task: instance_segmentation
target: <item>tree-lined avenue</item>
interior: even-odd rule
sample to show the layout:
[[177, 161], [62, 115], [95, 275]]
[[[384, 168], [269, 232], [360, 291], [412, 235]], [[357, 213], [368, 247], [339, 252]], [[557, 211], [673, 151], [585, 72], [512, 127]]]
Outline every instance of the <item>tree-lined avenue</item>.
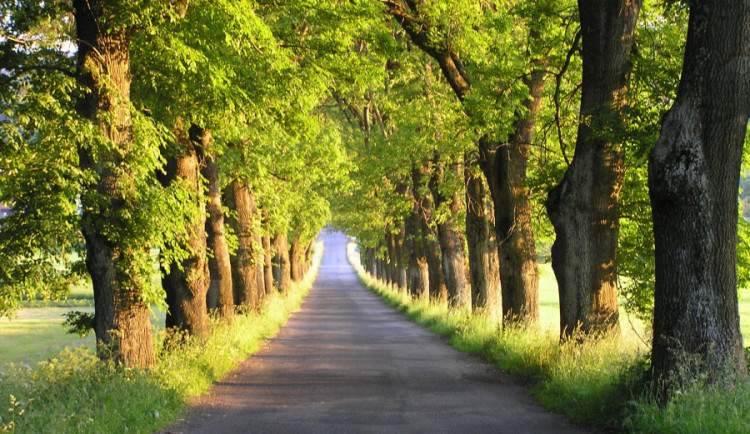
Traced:
[[242, 363], [222, 381], [215, 384], [208, 394], [195, 399], [184, 419], [172, 428], [172, 432], [409, 432], [580, 432], [559, 415], [550, 414], [528, 395], [522, 381], [502, 373], [492, 366], [448, 346], [436, 335], [409, 321], [360, 284], [346, 257], [347, 238], [341, 233], [324, 233], [320, 236], [325, 244], [325, 252], [316, 283], [299, 312], [295, 313], [280, 333], [255, 355]]

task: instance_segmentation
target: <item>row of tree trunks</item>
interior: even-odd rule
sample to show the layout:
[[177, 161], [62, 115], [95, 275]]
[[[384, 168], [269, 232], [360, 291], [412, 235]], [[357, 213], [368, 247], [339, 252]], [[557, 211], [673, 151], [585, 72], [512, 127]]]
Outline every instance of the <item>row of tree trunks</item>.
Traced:
[[578, 0], [581, 26], [583, 70], [580, 111], [581, 115], [573, 160], [559, 185], [550, 191], [546, 206], [557, 236], [552, 248], [552, 265], [559, 285], [561, 320], [561, 335], [566, 338], [579, 329], [586, 333], [618, 327], [617, 275], [616, 258], [619, 228], [618, 199], [624, 172], [624, 154], [620, 144], [614, 142], [600, 131], [617, 130], [623, 122], [622, 108], [627, 104], [626, 98], [632, 65], [629, 59], [634, 45], [633, 35], [641, 4], [641, 0], [626, 0], [602, 2], [598, 0]]
[[[524, 78], [524, 83], [529, 87], [530, 99], [523, 104], [528, 111], [517, 113], [516, 131], [509, 141], [510, 145], [497, 155], [499, 144], [484, 137], [477, 143], [480, 153], [479, 164], [487, 178], [494, 204], [497, 238], [501, 244], [500, 259], [500, 276], [502, 284], [504, 314], [523, 321], [535, 322], [538, 317], [538, 275], [535, 244], [531, 227], [531, 211], [528, 205], [528, 191], [523, 185], [530, 141], [543, 87], [543, 73], [534, 71], [530, 76]], [[386, 10], [403, 28], [413, 43], [437, 61], [446, 80], [461, 102], [471, 91], [470, 77], [450, 45], [432, 39], [430, 23], [421, 18], [419, 2], [390, 3]], [[477, 115], [466, 111], [470, 116]], [[437, 269], [430, 264], [431, 269]]]
[[210, 280], [206, 247], [206, 202], [204, 198], [202, 182], [200, 176], [200, 165], [198, 151], [193, 140], [178, 119], [174, 128], [175, 140], [175, 148], [166, 150], [166, 164], [161, 181], [165, 187], [179, 182], [195, 199], [192, 221], [188, 222], [187, 238], [180, 247], [186, 250], [188, 256], [178, 263], [172, 262], [167, 269], [163, 270], [164, 274], [162, 285], [165, 291], [168, 308], [165, 327], [176, 327], [187, 331], [190, 335], [205, 336], [209, 334], [209, 326], [207, 314], [207, 294]]
[[107, 235], [103, 229], [108, 227], [127, 228], [120, 216], [138, 208], [138, 204], [128, 199], [122, 187], [134, 184], [121, 177], [134, 177], [129, 173], [116, 174], [112, 167], [119, 167], [131, 148], [133, 126], [130, 111], [130, 30], [126, 28], [112, 28], [107, 23], [114, 20], [105, 19], [107, 2], [96, 0], [74, 0], [73, 4], [79, 45], [77, 55], [76, 75], [79, 82], [86, 90], [76, 103], [76, 111], [82, 118], [90, 120], [114, 146], [116, 150], [100, 150], [93, 154], [86, 144], [79, 147], [80, 168], [95, 172], [98, 180], [88, 187], [81, 198], [83, 212], [81, 222], [87, 250], [86, 266], [92, 279], [95, 303], [94, 327], [97, 340], [107, 351], [99, 355], [107, 358], [109, 354], [128, 367], [144, 367], [154, 363], [155, 355], [153, 350], [149, 310], [142, 298], [142, 290], [152, 277], [144, 272], [134, 271], [127, 264], [149, 262], [149, 246], [127, 247], [122, 242]]

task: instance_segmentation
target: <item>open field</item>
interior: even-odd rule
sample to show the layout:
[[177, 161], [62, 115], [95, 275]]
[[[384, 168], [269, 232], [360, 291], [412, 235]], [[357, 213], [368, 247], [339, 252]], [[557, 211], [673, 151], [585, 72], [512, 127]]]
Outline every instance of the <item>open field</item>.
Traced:
[[[44, 308], [25, 308], [18, 311], [17, 315], [14, 319], [0, 318], [0, 365], [10, 362], [31, 364], [48, 359], [65, 347], [86, 346], [94, 349], [94, 336], [93, 332], [82, 339], [73, 334], [68, 334], [62, 324], [64, 320], [64, 314], [70, 311], [94, 312], [92, 307], [46, 307]], [[164, 327], [165, 312], [156, 310], [152, 315], [152, 323], [158, 327]]]

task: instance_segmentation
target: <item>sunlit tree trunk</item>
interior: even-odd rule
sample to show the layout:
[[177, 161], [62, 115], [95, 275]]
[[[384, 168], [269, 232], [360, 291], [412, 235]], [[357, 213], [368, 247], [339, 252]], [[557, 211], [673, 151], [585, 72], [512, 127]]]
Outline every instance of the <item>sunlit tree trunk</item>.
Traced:
[[206, 250], [206, 206], [200, 174], [199, 157], [195, 145], [179, 118], [174, 128], [177, 149], [167, 150], [165, 174], [161, 182], [166, 186], [179, 181], [195, 198], [195, 209], [188, 226], [188, 236], [182, 247], [188, 251], [188, 257], [177, 263], [171, 263], [168, 269], [164, 270], [162, 285], [165, 291], [168, 308], [165, 325], [187, 331], [191, 335], [204, 336], [209, 333], [206, 299], [209, 283], [209, 271]]
[[275, 252], [272, 263], [273, 263], [273, 269], [274, 279], [277, 285], [277, 289], [280, 293], [285, 294], [291, 289], [291, 275], [288, 240], [286, 233], [281, 231], [276, 233], [273, 240], [273, 248]]
[[653, 330], [652, 373], [657, 393], [661, 394], [703, 371], [711, 381], [748, 376], [739, 324], [736, 267], [737, 223], [737, 194], [750, 101], [750, 3], [743, 1], [697, 0], [690, 3], [690, 14], [684, 63], [676, 100], [662, 121], [662, 131], [649, 158], [649, 187], [654, 222], [656, 279]]
[[254, 220], [256, 212], [256, 207], [252, 191], [244, 180], [234, 179], [227, 188], [226, 192], [227, 206], [235, 212], [235, 217], [228, 219], [234, 230], [238, 240], [238, 246], [235, 255], [231, 257], [235, 305], [240, 306], [249, 311], [257, 311], [259, 307], [259, 291], [255, 268], [256, 254], [254, 244], [257, 229]]
[[580, 111], [581, 115], [573, 160], [559, 185], [550, 191], [546, 206], [557, 236], [552, 248], [552, 265], [559, 285], [562, 337], [570, 336], [578, 327], [585, 333], [618, 327], [617, 274], [617, 251], [619, 227], [618, 200], [624, 172], [624, 155], [621, 145], [606, 132], [621, 128], [632, 66], [629, 58], [634, 44], [633, 35], [641, 4], [640, 0], [603, 1], [597, 0], [579, 0], [582, 42], [583, 75]]
[[290, 247], [289, 253], [290, 265], [290, 272], [292, 282], [297, 282], [301, 281], [303, 274], [303, 253], [301, 249], [301, 240], [299, 236], [295, 236], [292, 240]]
[[113, 150], [98, 149], [93, 153], [86, 143], [79, 145], [80, 167], [95, 172], [97, 178], [81, 196], [82, 211], [82, 228], [87, 250], [86, 265], [93, 284], [95, 304], [95, 331], [97, 340], [106, 350], [99, 353], [101, 357], [111, 357], [130, 367], [145, 367], [155, 362], [148, 305], [142, 299], [144, 287], [149, 284], [151, 276], [143, 270], [139, 271], [127, 264], [150, 263], [149, 246], [130, 245], [106, 232], [108, 227], [121, 230], [133, 222], [121, 221], [127, 213], [139, 206], [123, 187], [133, 185], [134, 176], [123, 163], [132, 147], [133, 125], [130, 113], [130, 29], [109, 26], [108, 20], [117, 14], [118, 2], [91, 0], [73, 0], [78, 44], [76, 76], [79, 82], [86, 90], [76, 103], [76, 110], [79, 115], [95, 124], [113, 146]]
[[264, 229], [262, 238], [262, 242], [264, 253], [264, 289], [267, 297], [274, 292], [274, 281], [272, 261], [273, 254], [270, 231], [271, 232], [268, 220], [269, 214], [267, 209], [262, 209], [262, 224]]
[[219, 170], [210, 132], [204, 129], [201, 134], [201, 139], [205, 161], [201, 172], [207, 183], [207, 206], [208, 217], [206, 222], [207, 246], [213, 254], [208, 261], [210, 280], [207, 302], [209, 309], [218, 309], [220, 316], [230, 321], [234, 314], [234, 304], [231, 263], [226, 237], [219, 178]]
[[523, 103], [525, 111], [517, 113], [513, 131], [507, 143], [500, 144], [486, 137], [479, 140], [480, 157], [479, 162], [486, 176], [493, 199], [495, 228], [499, 245], [500, 276], [502, 289], [502, 311], [505, 319], [527, 323], [536, 323], [539, 318], [539, 303], [538, 299], [539, 281], [537, 255], [532, 223], [533, 210], [529, 198], [529, 190], [525, 185], [527, 164], [544, 86], [544, 73], [538, 61], [532, 64], [538, 69], [527, 75], [523, 80], [529, 91], [529, 96]]

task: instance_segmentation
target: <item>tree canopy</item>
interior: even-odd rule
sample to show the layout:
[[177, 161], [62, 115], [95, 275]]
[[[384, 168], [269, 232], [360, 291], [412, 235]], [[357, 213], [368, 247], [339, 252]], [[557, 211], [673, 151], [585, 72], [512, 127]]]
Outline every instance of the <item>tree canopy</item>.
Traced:
[[[13, 210], [0, 224], [0, 314], [12, 317], [22, 299], [64, 297], [73, 281], [91, 280], [97, 298], [96, 337], [106, 343], [115, 329], [123, 349], [132, 330], [115, 319], [132, 306], [169, 305], [177, 296], [150, 279], [158, 260], [165, 275], [182, 270], [184, 285], [214, 266], [190, 272], [191, 259], [213, 261], [214, 253], [227, 251], [235, 262], [256, 267], [259, 286], [272, 267], [280, 288], [285, 263], [305, 260], [299, 246], [307, 246], [325, 224], [332, 225], [357, 238], [368, 270], [418, 296], [425, 294], [463, 309], [462, 292], [472, 285], [471, 308], [480, 311], [500, 302], [507, 321], [537, 322], [538, 263], [551, 259], [560, 287], [563, 340], [579, 329], [587, 333], [618, 326], [618, 300], [628, 312], [651, 321], [660, 272], [667, 263], [656, 261], [651, 206], [659, 201], [648, 190], [657, 187], [654, 144], [665, 141], [661, 119], [687, 98], [685, 78], [713, 72], [691, 62], [689, 19], [701, 20], [699, 2], [578, 2], [370, 0], [352, 1], [130, 1], [105, 0], [36, 2], [17, 0], [0, 2], [0, 201]], [[740, 218], [738, 242], [736, 214], [721, 221], [738, 252], [723, 253], [735, 274], [724, 290], [736, 305], [737, 285], [748, 284], [748, 224]], [[723, 205], [737, 207], [737, 185], [732, 181], [721, 189]], [[196, 175], [170, 169], [188, 157], [195, 159]], [[745, 129], [739, 127], [728, 152], [742, 146]], [[714, 122], [732, 108], [715, 101]], [[208, 282], [185, 300], [206, 298]], [[745, 27], [720, 29], [716, 32], [746, 31]], [[217, 202], [205, 212], [210, 193]], [[485, 282], [475, 271], [495, 276]], [[203, 171], [215, 161], [217, 173]]]

